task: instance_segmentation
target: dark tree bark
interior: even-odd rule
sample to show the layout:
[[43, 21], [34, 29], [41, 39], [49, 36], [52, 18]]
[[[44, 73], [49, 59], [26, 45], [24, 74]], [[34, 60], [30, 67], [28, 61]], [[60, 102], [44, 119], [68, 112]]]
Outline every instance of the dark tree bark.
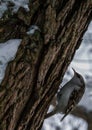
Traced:
[[[26, 12], [24, 9], [20, 8], [17, 14], [6, 16], [6, 13], [0, 21], [0, 42], [6, 41], [11, 38], [21, 38], [23, 39], [18, 49], [15, 59], [8, 64], [6, 71], [5, 76], [0, 86], [0, 130], [40, 130], [45, 116], [52, 99], [57, 91], [62, 80], [64, 74], [74, 55], [75, 51], [79, 48], [83, 35], [87, 28], [90, 22], [92, 13], [92, 0], [64, 0], [66, 1], [60, 0], [56, 0], [58, 1], [52, 0], [38, 0], [31, 0], [29, 5], [30, 11]], [[26, 32], [30, 25], [36, 25], [40, 28], [40, 32], [38, 29], [33, 35], [27, 36]]]

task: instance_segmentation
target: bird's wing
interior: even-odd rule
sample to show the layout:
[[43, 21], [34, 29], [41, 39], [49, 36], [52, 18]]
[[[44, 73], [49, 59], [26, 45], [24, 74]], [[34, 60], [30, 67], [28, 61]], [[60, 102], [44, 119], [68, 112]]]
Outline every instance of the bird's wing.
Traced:
[[63, 87], [61, 87], [61, 88], [57, 95], [57, 100], [59, 103], [60, 98], [61, 99]]
[[79, 90], [74, 89], [72, 92], [67, 105], [64, 113], [66, 114], [62, 117], [61, 121], [71, 112], [79, 101], [80, 99], [80, 94]]
[[[72, 107], [74, 107], [76, 105], [76, 103], [78, 103], [79, 100], [79, 90], [77, 90], [75, 89], [72, 91], [70, 98], [69, 98], [68, 104], [67, 103], [66, 110], [65, 110], [65, 114], [67, 111], [70, 111], [72, 109]], [[71, 107], [70, 106], [71, 106]], [[70, 107], [70, 108], [69, 108]], [[69, 109], [70, 109], [70, 110]]]
[[62, 117], [61, 121], [72, 111], [81, 99], [84, 93], [85, 89], [84, 87], [84, 90], [81, 86], [80, 89], [76, 90], [76, 89], [73, 90], [70, 97], [67, 105], [64, 113], [66, 114]]

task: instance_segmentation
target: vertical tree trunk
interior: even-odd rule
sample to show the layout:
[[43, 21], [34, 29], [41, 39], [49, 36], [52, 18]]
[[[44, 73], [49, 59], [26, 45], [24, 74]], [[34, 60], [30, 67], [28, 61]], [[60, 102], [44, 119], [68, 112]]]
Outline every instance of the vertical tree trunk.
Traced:
[[[5, 24], [10, 26], [11, 21], [8, 20], [8, 24], [5, 20], [2, 29], [3, 36], [1, 40], [6, 40], [10, 38], [23, 38], [18, 50], [16, 56], [14, 60], [8, 64], [6, 71], [5, 76], [0, 86], [0, 129], [3, 130], [40, 130], [46, 113], [53, 97], [57, 91], [60, 84], [62, 80], [64, 74], [74, 55], [75, 51], [79, 47], [83, 35], [86, 30], [91, 19], [92, 11], [92, 0], [64, 0], [66, 1], [60, 0], [56, 0], [58, 1], [52, 0], [45, 1], [39, 0], [30, 1], [30, 12], [26, 12], [21, 8], [15, 16], [16, 21], [13, 21], [12, 25], [16, 25], [17, 29], [13, 30], [11, 27], [8, 33], [12, 33], [14, 31], [12, 35], [7, 37], [6, 27]], [[25, 30], [24, 34], [30, 25], [37, 25], [41, 30], [36, 30], [34, 34], [29, 36], [25, 35], [21, 35], [21, 28]], [[20, 24], [18, 23], [22, 23], [20, 28]], [[17, 21], [17, 26], [16, 24]]]

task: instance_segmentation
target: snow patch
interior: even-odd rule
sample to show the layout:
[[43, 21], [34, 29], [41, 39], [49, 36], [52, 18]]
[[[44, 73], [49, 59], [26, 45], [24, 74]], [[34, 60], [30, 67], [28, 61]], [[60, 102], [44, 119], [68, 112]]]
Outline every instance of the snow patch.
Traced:
[[9, 61], [12, 61], [15, 57], [19, 44], [20, 46], [21, 40], [22, 39], [10, 39], [12, 40], [8, 40], [8, 41], [4, 43], [0, 43], [0, 84], [3, 78], [5, 73], [6, 67]]
[[0, 3], [0, 18], [1, 18], [3, 14], [7, 9], [7, 4], [5, 3]]
[[24, 9], [27, 11], [29, 11], [29, 7], [28, 6], [29, 0], [5, 0], [1, 2], [0, 0], [0, 19], [2, 17], [4, 12], [8, 9], [8, 3], [10, 2], [14, 4], [15, 5], [11, 7], [12, 12], [17, 12], [20, 7], [26, 8]]
[[35, 25], [32, 25], [27, 32], [28, 35], [32, 34], [30, 35], [35, 34], [33, 33], [37, 30], [40, 31], [39, 27]]
[[58, 128], [60, 130], [71, 130], [79, 128], [77, 129], [79, 130], [87, 130], [87, 128], [88, 126], [86, 121], [81, 118], [76, 117], [71, 115], [68, 115], [62, 122], [60, 121], [61, 117], [61, 114], [57, 114], [52, 117], [45, 120], [43, 125], [42, 130], [53, 130], [51, 129], [56, 130]]

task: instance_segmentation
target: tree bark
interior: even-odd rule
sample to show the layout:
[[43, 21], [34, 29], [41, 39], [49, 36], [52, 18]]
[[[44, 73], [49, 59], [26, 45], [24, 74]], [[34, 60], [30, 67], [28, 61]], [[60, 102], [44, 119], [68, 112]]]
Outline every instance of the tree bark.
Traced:
[[[38, 0], [31, 0], [29, 5], [30, 11], [26, 12], [24, 9], [20, 8], [18, 12], [12, 16], [6, 17], [0, 20], [0, 41], [4, 41], [13, 38], [21, 38], [23, 39], [18, 49], [15, 59], [8, 64], [6, 71], [5, 76], [0, 86], [0, 129], [3, 130], [40, 130], [45, 116], [52, 99], [56, 93], [62, 80], [64, 74], [68, 66], [73, 58], [75, 51], [79, 48], [83, 35], [87, 29], [91, 19], [92, 11], [92, 0], [64, 0], [66, 1], [60, 0], [56, 0], [58, 1], [52, 0]], [[33, 35], [27, 35], [26, 32], [30, 25], [37, 25], [40, 30], [36, 30]]]

